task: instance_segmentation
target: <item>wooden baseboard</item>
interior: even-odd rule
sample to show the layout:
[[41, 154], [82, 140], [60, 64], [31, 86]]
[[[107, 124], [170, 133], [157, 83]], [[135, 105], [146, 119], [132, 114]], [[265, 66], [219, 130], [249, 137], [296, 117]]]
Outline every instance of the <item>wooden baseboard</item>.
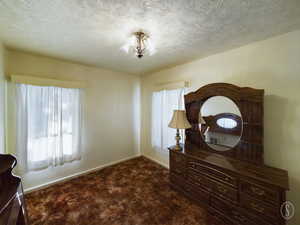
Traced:
[[162, 162], [150, 156], [146, 155], [141, 155], [146, 158], [147, 158], [152, 161], [154, 161], [154, 162], [159, 164], [168, 169], [169, 169], [169, 165]]
[[61, 178], [45, 183], [40, 185], [29, 188], [28, 188], [24, 190], [25, 194], [30, 193], [34, 191], [40, 190], [56, 184], [65, 182], [72, 179], [97, 171], [107, 167], [135, 158], [142, 156], [140, 155], [133, 155], [135, 156], [128, 157], [115, 161], [102, 165], [97, 167], [80, 172], [74, 174]]

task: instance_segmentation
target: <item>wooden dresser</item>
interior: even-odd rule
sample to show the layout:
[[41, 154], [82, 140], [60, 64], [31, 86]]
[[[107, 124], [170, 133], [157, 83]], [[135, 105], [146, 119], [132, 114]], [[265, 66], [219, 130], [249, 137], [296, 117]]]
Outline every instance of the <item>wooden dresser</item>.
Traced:
[[[185, 96], [185, 102], [187, 117], [192, 126], [191, 129], [186, 130], [186, 142], [181, 151], [170, 147], [170, 182], [172, 187], [207, 208], [208, 212], [208, 225], [284, 225], [286, 222], [282, 215], [282, 205], [286, 200], [286, 192], [289, 188], [287, 171], [264, 165], [263, 154], [263, 91], [249, 88], [241, 88], [228, 84], [219, 83], [206, 86], [192, 93]], [[239, 142], [232, 148], [228, 151], [217, 151], [213, 149], [206, 143], [200, 130], [199, 120], [198, 116], [202, 105], [209, 97], [224, 95], [233, 100], [239, 107], [243, 121], [243, 129]]]
[[13, 175], [12, 174], [12, 170], [15, 166], [17, 162], [13, 156], [9, 155], [4, 155], [0, 154], [0, 225], [27, 225], [28, 221], [26, 211], [22, 186], [21, 179]]
[[280, 208], [285, 199], [285, 194], [288, 187], [287, 171], [265, 166], [256, 166], [252, 164], [224, 157], [216, 154], [203, 152], [196, 150], [191, 146], [189, 147], [185, 146], [182, 151], [178, 151], [170, 149], [170, 179], [172, 187], [186, 195], [201, 204], [208, 207], [209, 213], [209, 225], [278, 225], [285, 224], [285, 220], [281, 217]]

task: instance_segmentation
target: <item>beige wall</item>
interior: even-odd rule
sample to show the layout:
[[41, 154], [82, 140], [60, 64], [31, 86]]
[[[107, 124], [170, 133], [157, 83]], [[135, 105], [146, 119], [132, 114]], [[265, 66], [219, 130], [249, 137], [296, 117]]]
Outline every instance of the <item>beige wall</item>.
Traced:
[[[288, 195], [289, 199], [294, 202], [297, 208], [296, 217], [291, 221], [290, 225], [300, 224], [300, 198], [297, 192], [300, 190], [300, 167], [299, 163], [300, 155], [299, 147], [300, 143], [300, 61], [300, 30], [290, 33], [202, 59], [168, 69], [142, 77], [142, 115], [141, 146], [142, 153], [163, 163], [168, 164], [168, 155], [163, 155], [156, 152], [151, 148], [151, 93], [157, 83], [184, 80], [192, 82], [189, 91], [195, 90], [206, 84], [216, 82], [227, 82], [242, 86], [248, 86], [265, 89], [265, 158], [266, 164], [289, 170], [291, 190]], [[88, 86], [86, 90], [84, 156], [81, 161], [69, 164], [49, 170], [24, 175], [25, 188], [29, 188], [114, 161], [139, 154], [140, 131], [139, 126], [140, 117], [139, 113], [140, 101], [139, 91], [140, 79], [135, 76], [95, 68], [15, 51], [9, 50], [6, 55], [6, 74], [13, 73], [54, 78], [76, 80], [84, 80], [88, 82]], [[0, 79], [2, 66], [1, 59], [4, 49], [0, 48]]]
[[[139, 154], [140, 130], [140, 78], [132, 75], [114, 72], [97, 68], [85, 66], [55, 59], [33, 55], [12, 50], [7, 50], [7, 62], [6, 75], [12, 74], [27, 75], [70, 80], [82, 80], [87, 81], [88, 86], [85, 90], [85, 119], [83, 156], [81, 161], [66, 164], [62, 167], [58, 167], [27, 174], [23, 175], [23, 181], [26, 189], [34, 187], [61, 178], [125, 158], [134, 156]], [[10, 151], [14, 151], [13, 146], [14, 137], [10, 136], [9, 145]], [[13, 124], [14, 117], [8, 114], [9, 124]], [[9, 98], [8, 104], [13, 104], [13, 99]]]
[[254, 43], [243, 47], [212, 56], [151, 74], [142, 78], [142, 153], [151, 157], [165, 164], [168, 164], [168, 155], [163, 155], [156, 152], [151, 148], [151, 92], [157, 83], [181, 80], [191, 81], [191, 87], [189, 91], [197, 89], [206, 84], [217, 82], [227, 82], [242, 86], [247, 86], [265, 89], [265, 160], [266, 164], [288, 170], [290, 179], [290, 186], [291, 190], [288, 194], [288, 199], [292, 201], [296, 206], [296, 217], [289, 223], [292, 225], [300, 224], [300, 196], [298, 192], [300, 191], [300, 78], [300, 31], [295, 31], [287, 34], [263, 41]]
[[5, 135], [4, 130], [5, 132], [5, 122], [4, 118], [5, 108], [5, 97], [4, 99], [5, 93], [5, 88], [4, 69], [4, 47], [0, 39], [0, 153], [4, 153], [5, 147]]

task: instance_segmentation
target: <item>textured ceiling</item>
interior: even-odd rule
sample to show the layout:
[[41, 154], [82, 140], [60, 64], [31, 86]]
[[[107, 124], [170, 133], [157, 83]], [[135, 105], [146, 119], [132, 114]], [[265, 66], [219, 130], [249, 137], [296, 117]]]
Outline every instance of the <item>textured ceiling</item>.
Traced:
[[[0, 37], [8, 47], [97, 66], [114, 70], [137, 74], [141, 74], [209, 55], [259, 40], [300, 28], [300, 0], [50, 0], [0, 0]], [[137, 59], [120, 51], [120, 47], [124, 44], [130, 33], [142, 29], [150, 34], [157, 49], [157, 53], [153, 56]]]

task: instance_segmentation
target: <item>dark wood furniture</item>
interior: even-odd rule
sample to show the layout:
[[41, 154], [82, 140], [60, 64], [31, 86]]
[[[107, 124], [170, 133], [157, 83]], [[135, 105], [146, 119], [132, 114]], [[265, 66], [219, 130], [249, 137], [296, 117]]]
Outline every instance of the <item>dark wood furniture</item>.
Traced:
[[[286, 192], [289, 188], [287, 171], [271, 167], [264, 165], [263, 150], [263, 90], [258, 90], [250, 88], [241, 88], [230, 84], [220, 83], [205, 86], [197, 91], [186, 95], [185, 98], [185, 105], [188, 119], [193, 128], [186, 130], [186, 141], [182, 151], [177, 151], [170, 147], [170, 182], [172, 187], [191, 198], [197, 202], [207, 207], [208, 211], [208, 225], [281, 225], [286, 224], [281, 214], [281, 205], [285, 202], [286, 196]], [[235, 102], [241, 111], [242, 119], [242, 135], [238, 144], [232, 149], [224, 152], [217, 151], [209, 147], [203, 140], [199, 130], [199, 113], [201, 106], [206, 100], [213, 96], [226, 96]]]
[[12, 170], [16, 165], [17, 162], [14, 156], [8, 155], [4, 155], [0, 154], [0, 225], [27, 225], [28, 221], [26, 211], [23, 190], [21, 180], [20, 178], [13, 175]]
[[[214, 84], [207, 85], [185, 96], [185, 106], [188, 119], [192, 126], [191, 129], [186, 130], [186, 141], [197, 145], [200, 149], [214, 153], [222, 154], [234, 158], [259, 164], [263, 164], [263, 104], [264, 90], [253, 89], [248, 87], [244, 88], [230, 84], [222, 83], [216, 83]], [[232, 100], [236, 104], [240, 111], [242, 116], [242, 136], [239, 143], [232, 149], [221, 153], [209, 147], [200, 136], [199, 125], [198, 123], [199, 119], [199, 113], [202, 106], [207, 99], [214, 96], [224, 96]]]

